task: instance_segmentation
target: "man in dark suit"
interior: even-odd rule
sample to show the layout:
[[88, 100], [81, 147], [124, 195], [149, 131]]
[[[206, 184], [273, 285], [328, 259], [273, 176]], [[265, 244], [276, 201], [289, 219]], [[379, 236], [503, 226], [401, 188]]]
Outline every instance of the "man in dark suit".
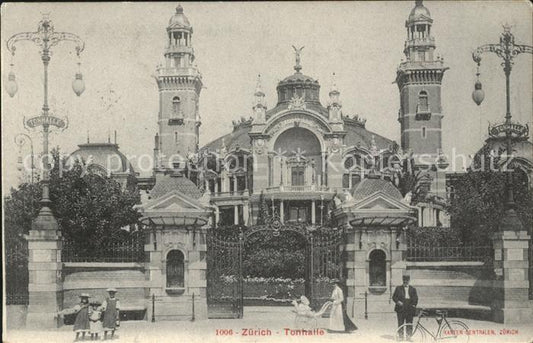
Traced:
[[[398, 326], [399, 327], [405, 323], [410, 323], [412, 324], [418, 302], [418, 298], [417, 293], [415, 288], [409, 285], [410, 279], [410, 275], [403, 275], [403, 284], [396, 287], [392, 298], [395, 303], [395, 307], [394, 309], [397, 314]], [[408, 327], [406, 331], [407, 339], [410, 339], [412, 332], [412, 327]], [[403, 333], [400, 333], [400, 339], [403, 339]]]

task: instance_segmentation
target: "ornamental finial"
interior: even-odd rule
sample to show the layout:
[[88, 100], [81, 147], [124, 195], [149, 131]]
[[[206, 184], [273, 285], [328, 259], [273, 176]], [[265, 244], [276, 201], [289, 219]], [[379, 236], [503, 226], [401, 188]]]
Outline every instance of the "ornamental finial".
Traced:
[[298, 74], [302, 68], [301, 64], [301, 51], [303, 50], [304, 46], [297, 48], [294, 45], [292, 46], [295, 52], [295, 57], [296, 63], [294, 67], [294, 71], [295, 69]]
[[502, 25], [504, 30], [504, 32], [509, 33], [510, 33], [511, 29], [512, 29], [512, 25], [511, 25], [507, 23], [506, 23]]
[[262, 88], [261, 81], [261, 74], [258, 74], [256, 88], [255, 95], [264, 95]]
[[336, 74], [334, 71], [332, 74], [332, 83], [331, 92], [338, 92], [338, 89], [336, 81]]

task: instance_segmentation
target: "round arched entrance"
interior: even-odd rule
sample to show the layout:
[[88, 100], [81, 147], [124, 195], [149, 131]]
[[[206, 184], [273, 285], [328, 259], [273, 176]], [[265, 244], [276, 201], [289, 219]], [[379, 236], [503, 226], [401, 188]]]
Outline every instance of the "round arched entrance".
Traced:
[[[272, 172], [273, 174], [274, 184], [284, 184], [290, 186], [300, 186], [317, 182], [316, 178], [322, 175], [321, 150], [321, 143], [315, 134], [307, 129], [299, 127], [295, 127], [282, 132], [277, 138], [274, 144], [275, 155], [279, 158], [274, 163]], [[283, 173], [287, 173], [285, 181], [283, 178]]]

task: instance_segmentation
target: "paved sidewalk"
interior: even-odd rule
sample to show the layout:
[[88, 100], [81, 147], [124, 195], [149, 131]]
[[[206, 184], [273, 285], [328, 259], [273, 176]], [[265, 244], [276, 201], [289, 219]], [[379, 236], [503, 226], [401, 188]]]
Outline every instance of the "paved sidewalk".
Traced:
[[[307, 336], [295, 335], [296, 331], [291, 332], [289, 328], [294, 328], [294, 316], [290, 311], [290, 307], [245, 307], [244, 319], [228, 320], [180, 321], [164, 321], [153, 323], [146, 321], [123, 322], [118, 332], [118, 336], [109, 343], [142, 343], [189, 342], [193, 343], [220, 342], [346, 342], [354, 343], [359, 342], [377, 342], [390, 343], [394, 342], [394, 331], [396, 324], [396, 317], [392, 314], [387, 314], [380, 317], [373, 316], [367, 320], [357, 319], [356, 324], [360, 328], [355, 333], [347, 334], [329, 334], [324, 329], [322, 334]], [[533, 342], [533, 318], [531, 324], [506, 325], [483, 321], [466, 320], [462, 319], [472, 330], [479, 330], [470, 336], [470, 342], [490, 343], [497, 342]], [[74, 336], [71, 326], [66, 326], [59, 329], [46, 331], [13, 330], [4, 335], [4, 341], [12, 343], [27, 342], [53, 342], [64, 343], [73, 342]], [[320, 318], [317, 327], [326, 328], [328, 323], [328, 318]], [[434, 319], [426, 324], [429, 328], [433, 325]], [[245, 335], [250, 332], [258, 335]]]

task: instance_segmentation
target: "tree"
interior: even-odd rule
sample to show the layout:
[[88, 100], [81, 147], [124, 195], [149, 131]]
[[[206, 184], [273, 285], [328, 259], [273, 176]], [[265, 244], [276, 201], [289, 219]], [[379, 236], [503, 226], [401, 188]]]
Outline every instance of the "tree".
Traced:
[[[132, 206], [140, 202], [140, 195], [133, 178], [129, 179], [124, 190], [117, 181], [107, 177], [90, 173], [85, 173], [82, 163], [78, 161], [68, 168], [65, 160], [60, 158], [58, 150], [54, 150], [52, 154], [55, 162], [50, 174], [50, 189], [51, 209], [59, 223], [62, 234], [66, 239], [83, 249], [93, 249], [101, 245], [105, 241], [113, 238], [122, 232], [121, 228], [136, 223], [140, 215]], [[41, 206], [39, 202], [42, 194], [41, 184], [23, 184], [17, 189], [12, 189], [10, 196], [4, 200], [5, 210], [5, 232], [12, 237], [19, 237], [31, 230], [31, 223], [36, 217]]]
[[[507, 176], [503, 173], [487, 171], [470, 171], [457, 180], [453, 186], [454, 191], [447, 209], [451, 219], [451, 224], [461, 230], [463, 241], [470, 242], [489, 242], [493, 233], [497, 231], [500, 222], [505, 213], [506, 191]], [[513, 171], [513, 191], [516, 205], [515, 209], [525, 228], [530, 228], [533, 223], [533, 191], [527, 187], [527, 177], [522, 171]]]
[[415, 205], [419, 202], [423, 202], [426, 198], [428, 193], [428, 183], [425, 176], [421, 170], [415, 170], [414, 165], [414, 160], [411, 158], [406, 158], [403, 162], [402, 171], [399, 178], [397, 186], [401, 193], [405, 197], [411, 191], [411, 205]]

